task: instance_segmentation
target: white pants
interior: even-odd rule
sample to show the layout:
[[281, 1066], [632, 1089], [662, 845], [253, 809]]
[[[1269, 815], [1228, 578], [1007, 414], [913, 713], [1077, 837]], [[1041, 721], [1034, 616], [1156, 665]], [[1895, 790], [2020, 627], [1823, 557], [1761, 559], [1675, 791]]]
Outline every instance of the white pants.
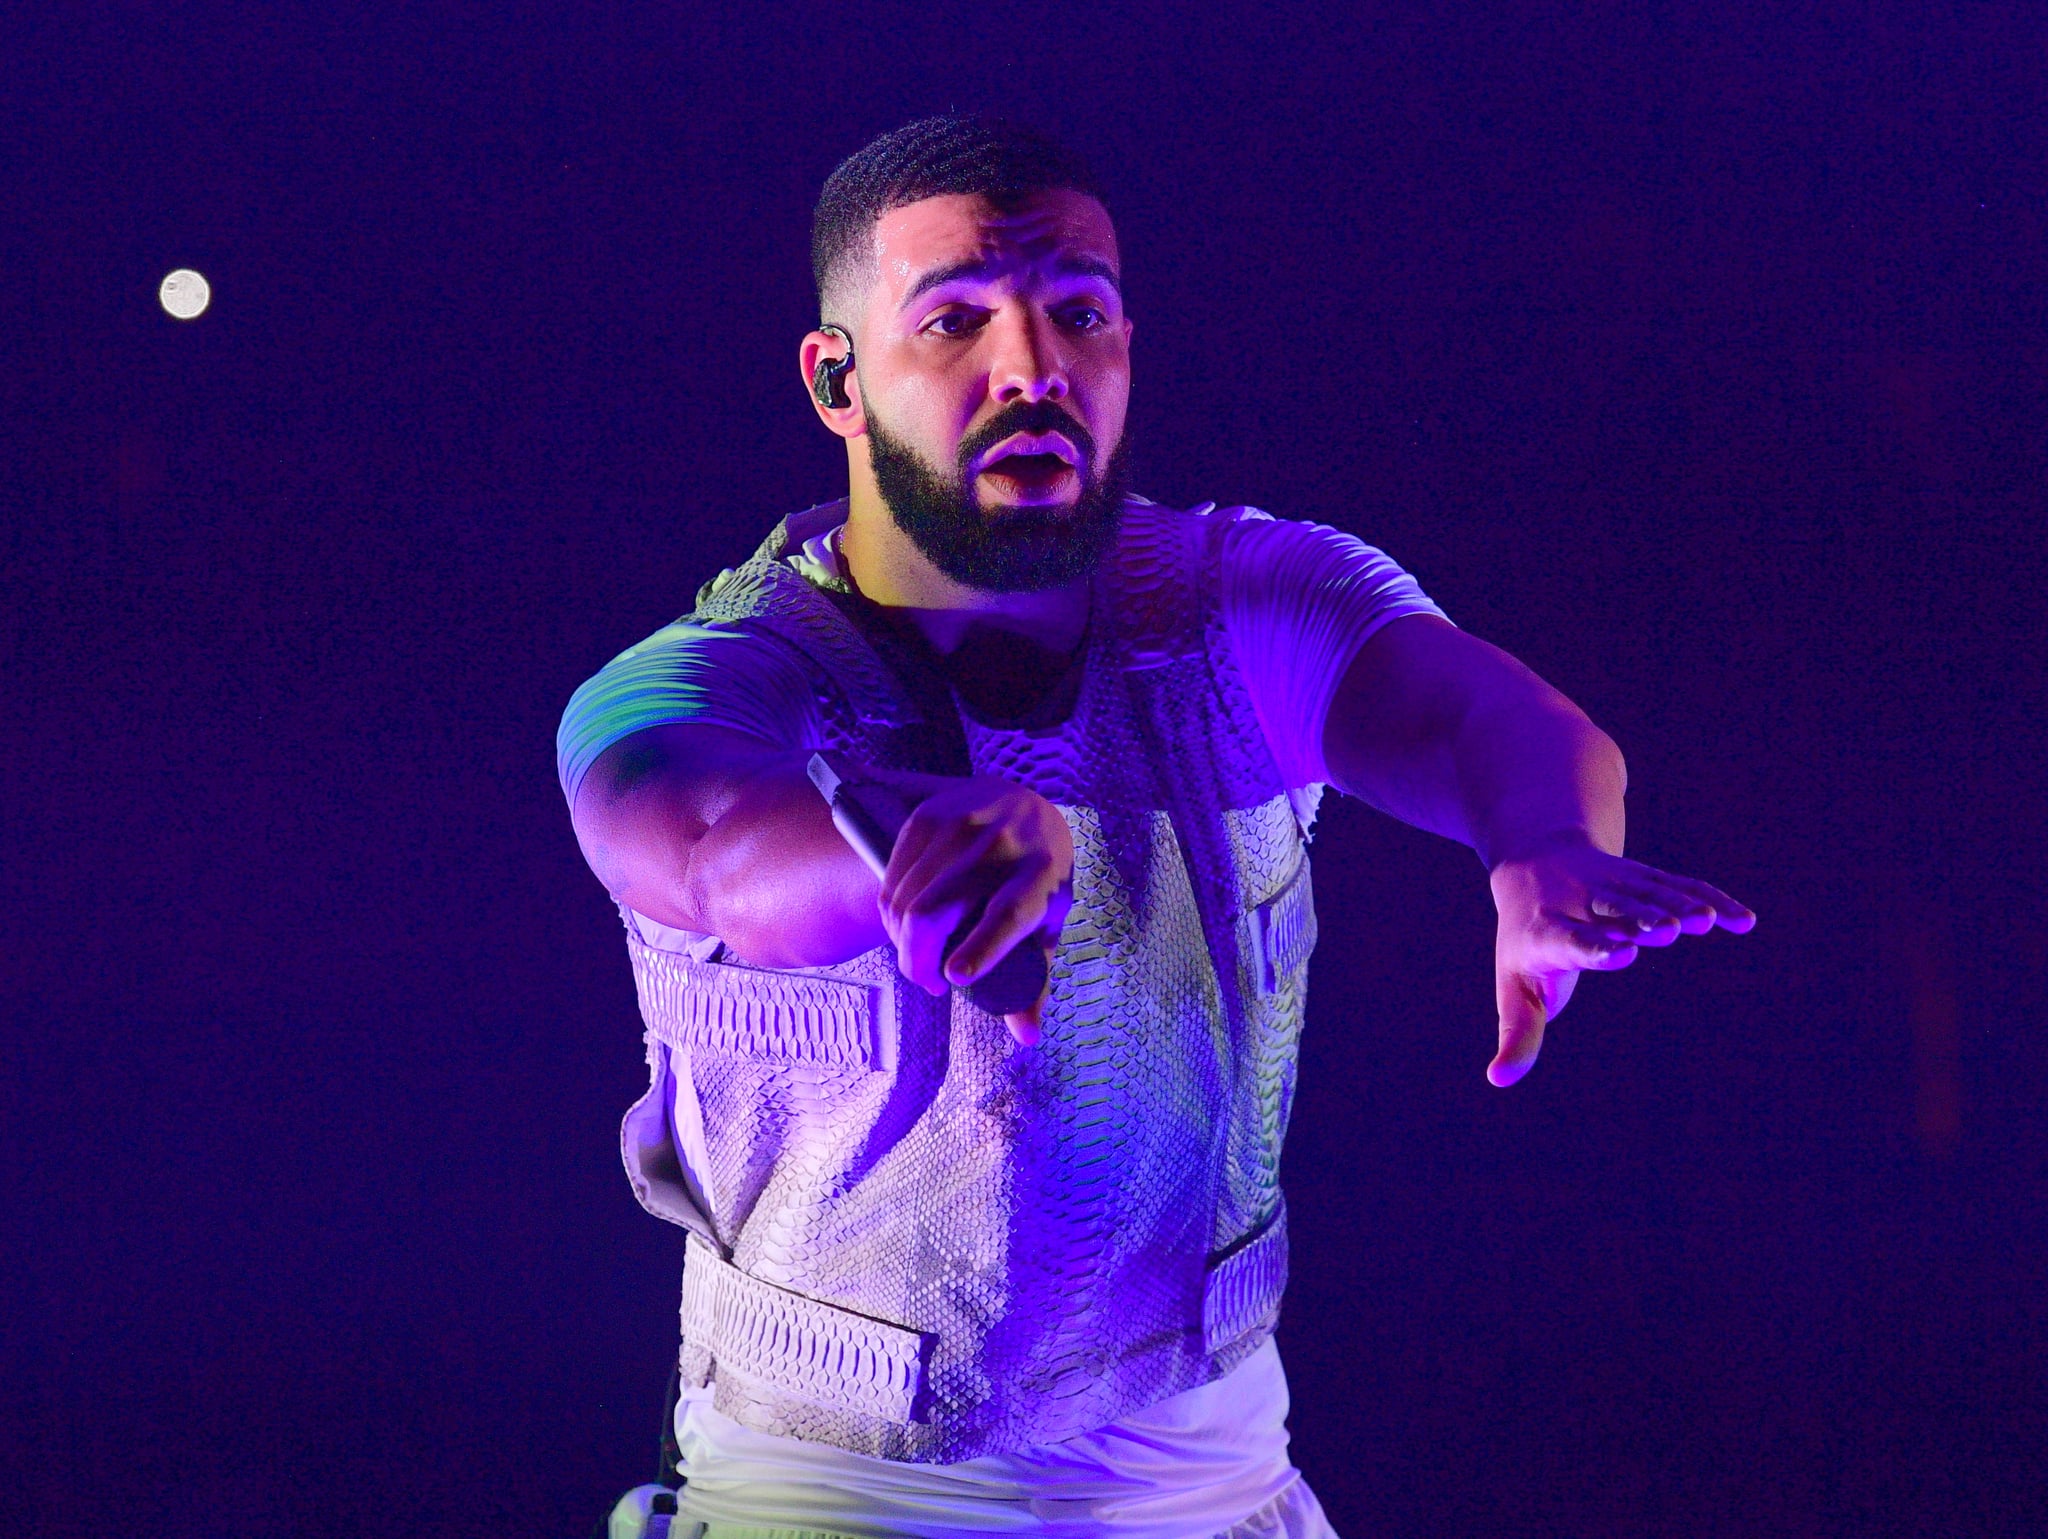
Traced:
[[1287, 1456], [1287, 1385], [1276, 1345], [1270, 1340], [1229, 1375], [1066, 1442], [944, 1465], [899, 1463], [755, 1431], [715, 1411], [709, 1389], [685, 1390], [675, 1423], [686, 1478], [673, 1539], [767, 1539], [797, 1530], [810, 1539], [934, 1539], [965, 1534], [1026, 1535], [1057, 1539], [1337, 1539], [1314, 1496]]

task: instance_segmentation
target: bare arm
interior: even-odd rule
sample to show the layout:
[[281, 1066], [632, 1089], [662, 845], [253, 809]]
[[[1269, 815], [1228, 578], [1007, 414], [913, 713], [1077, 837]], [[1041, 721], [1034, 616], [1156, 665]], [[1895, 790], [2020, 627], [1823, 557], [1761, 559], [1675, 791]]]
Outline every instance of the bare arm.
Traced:
[[1752, 928], [1755, 915], [1715, 887], [1623, 859], [1625, 767], [1618, 749], [1576, 706], [1507, 654], [1431, 616], [1413, 615], [1388, 623], [1359, 650], [1332, 701], [1322, 744], [1333, 783], [1397, 817], [1472, 846], [1487, 866], [1498, 915], [1496, 978], [1500, 1047], [1488, 1072], [1495, 1085], [1512, 1084], [1535, 1062], [1546, 1022], [1568, 1002], [1581, 970], [1613, 970], [1633, 962], [1641, 945], [1669, 945], [1682, 933]]
[[841, 837], [803, 770], [807, 755], [779, 748], [749, 734], [709, 725], [677, 724], [647, 728], [609, 747], [583, 780], [572, 815], [579, 842], [593, 871], [617, 900], [662, 924], [719, 936], [750, 960], [769, 966], [830, 966], [881, 943], [885, 935], [875, 903], [878, 883]]
[[1529, 846], [1570, 834], [1614, 855], [1623, 849], [1625, 770], [1619, 750], [1575, 705], [1508, 654], [1432, 616], [1414, 615], [1390, 622], [1361, 647], [1331, 703], [1323, 750], [1335, 784], [1397, 818], [1472, 846], [1488, 866]]
[[[1050, 804], [1026, 789], [988, 777], [891, 776], [919, 801], [879, 883], [839, 833], [805, 771], [808, 753], [786, 750], [746, 733], [709, 725], [675, 724], [647, 728], [612, 745], [597, 759], [579, 789], [571, 817], [588, 864], [617, 900], [659, 923], [718, 936], [749, 960], [769, 967], [837, 964], [887, 941], [895, 945], [903, 974], [935, 994], [980, 978], [1018, 943], [1053, 944], [1070, 902], [1072, 846], [1065, 822]], [[1020, 1041], [1037, 1039], [1040, 1005], [1006, 1018]]]

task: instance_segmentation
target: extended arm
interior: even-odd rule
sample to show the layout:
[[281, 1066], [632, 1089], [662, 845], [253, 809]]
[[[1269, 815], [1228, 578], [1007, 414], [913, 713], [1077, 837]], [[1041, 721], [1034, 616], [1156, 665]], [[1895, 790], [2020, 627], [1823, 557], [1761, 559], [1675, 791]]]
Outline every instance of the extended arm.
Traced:
[[[744, 732], [702, 724], [667, 724], [642, 729], [605, 749], [583, 779], [571, 811], [578, 838], [592, 870], [620, 902], [659, 923], [718, 936], [751, 962], [782, 967], [835, 965], [886, 941], [895, 943], [903, 973], [935, 994], [981, 977], [1014, 946], [1029, 939], [1051, 948], [1069, 906], [1073, 848], [1066, 824], [1052, 804], [1026, 789], [989, 777], [892, 776], [919, 804], [899, 836], [887, 872], [879, 883], [841, 836], [805, 771], [808, 751], [790, 751]], [[1041, 1004], [1005, 1019], [1021, 1041], [1036, 1040]]]
[[1486, 864], [1500, 921], [1495, 951], [1500, 1048], [1487, 1073], [1495, 1085], [1513, 1084], [1535, 1062], [1545, 1025], [1567, 1002], [1581, 970], [1612, 970], [1632, 963], [1640, 945], [1668, 945], [1682, 933], [1750, 929], [1755, 915], [1716, 888], [1623, 859], [1625, 767], [1618, 749], [1575, 705], [1505, 653], [1430, 615], [1410, 615], [1386, 624], [1361, 647], [1338, 686], [1324, 728], [1323, 750], [1333, 784], [1395, 816], [1470, 845]]

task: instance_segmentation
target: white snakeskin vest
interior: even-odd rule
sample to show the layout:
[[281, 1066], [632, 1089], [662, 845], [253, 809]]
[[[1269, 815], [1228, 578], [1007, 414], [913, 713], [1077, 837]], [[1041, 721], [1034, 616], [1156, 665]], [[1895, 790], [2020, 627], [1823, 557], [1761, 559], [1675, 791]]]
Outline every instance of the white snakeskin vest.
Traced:
[[[648, 943], [653, 929], [626, 916], [653, 1081], [622, 1127], [624, 1158], [643, 1206], [690, 1231], [681, 1311], [685, 1381], [714, 1384], [717, 1409], [751, 1427], [891, 1459], [941, 1463], [1066, 1439], [1226, 1373], [1272, 1334], [1287, 1273], [1285, 1214], [1277, 1179], [1315, 927], [1305, 846], [1312, 801], [1286, 794], [1222, 631], [1214, 560], [1223, 520], [1134, 501], [1098, 575], [1077, 704], [1063, 725], [1040, 732], [993, 730], [960, 715], [972, 767], [1037, 789], [1069, 820], [1076, 854], [1073, 907], [1058, 945], [1041, 1043], [1024, 1049], [960, 990], [938, 1001], [900, 977], [887, 947], [832, 968], [785, 972], [750, 966], [708, 937], [682, 951]], [[748, 562], [705, 587], [692, 618], [778, 637], [811, 673], [833, 745], [866, 762], [916, 768], [929, 734], [902, 682], [839, 607], [781, 559], [844, 515], [840, 504], [786, 519]], [[704, 1166], [686, 1178], [675, 1139]]]

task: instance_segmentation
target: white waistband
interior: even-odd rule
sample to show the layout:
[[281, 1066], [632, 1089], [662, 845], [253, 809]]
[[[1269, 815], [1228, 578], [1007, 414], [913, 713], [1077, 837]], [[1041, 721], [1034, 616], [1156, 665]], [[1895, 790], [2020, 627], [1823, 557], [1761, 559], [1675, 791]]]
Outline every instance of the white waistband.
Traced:
[[1335, 1539], [1287, 1454], [1287, 1386], [1276, 1346], [1270, 1339], [1231, 1374], [1065, 1443], [943, 1465], [899, 1463], [756, 1431], [714, 1410], [709, 1389], [686, 1390], [675, 1419], [685, 1475], [681, 1514], [703, 1522], [825, 1529], [849, 1535], [950, 1536], [964, 1532], [1042, 1536], [1046, 1539], [1192, 1539], [1231, 1532], [1289, 1539]]

